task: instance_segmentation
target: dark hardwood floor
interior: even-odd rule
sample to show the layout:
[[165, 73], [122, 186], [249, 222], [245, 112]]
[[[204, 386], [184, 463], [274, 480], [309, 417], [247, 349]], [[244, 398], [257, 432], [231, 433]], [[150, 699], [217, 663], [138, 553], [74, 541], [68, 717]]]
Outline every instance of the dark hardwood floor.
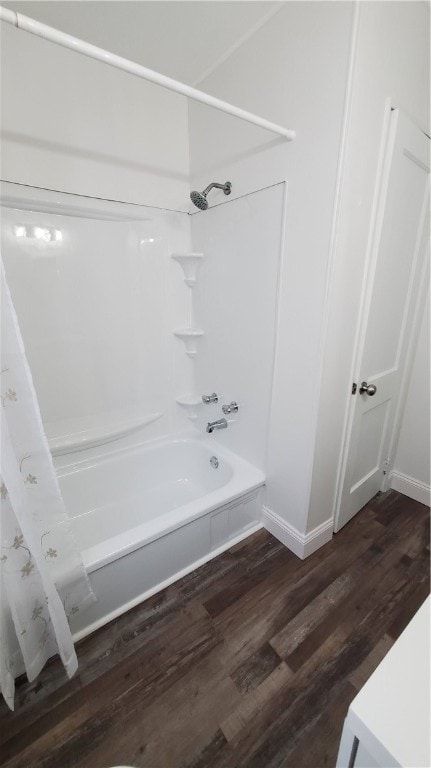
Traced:
[[334, 766], [343, 722], [349, 704], [429, 593], [429, 508], [391, 491], [371, 501], [330, 543], [302, 562], [265, 531], [259, 532], [78, 644], [79, 672], [67, 683], [58, 662], [50, 663], [36, 683], [18, 682], [15, 713], [10, 713], [3, 702], [0, 708], [1, 740], [0, 764], [12, 768], [104, 768], [117, 765], [157, 768], [286, 768]]

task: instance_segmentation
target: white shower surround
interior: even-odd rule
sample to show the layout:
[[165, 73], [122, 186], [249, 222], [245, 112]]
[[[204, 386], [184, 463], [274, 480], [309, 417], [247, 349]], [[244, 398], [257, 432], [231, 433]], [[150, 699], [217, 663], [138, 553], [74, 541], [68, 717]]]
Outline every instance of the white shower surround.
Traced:
[[[216, 443], [212, 436], [196, 437], [196, 432], [171, 439], [158, 440], [119, 448], [113, 444], [82, 452], [80, 457], [65, 456], [57, 458], [56, 465], [61, 489], [71, 520], [71, 524], [97, 599], [96, 603], [80, 616], [72, 617], [72, 629], [75, 640], [80, 639], [260, 528], [261, 492], [265, 479], [263, 472]], [[209, 461], [214, 454], [219, 462], [215, 469]]]
[[[32, 373], [46, 432], [54, 452], [64, 452], [104, 441], [109, 435], [121, 437], [125, 430], [141, 429], [147, 440], [186, 430], [189, 424], [183, 409], [176, 405], [175, 397], [193, 389], [193, 364], [184, 353], [183, 344], [172, 334], [175, 328], [189, 322], [188, 290], [179, 267], [170, 257], [172, 251], [187, 251], [190, 247], [190, 228], [187, 214], [91, 199], [2, 183], [2, 254]], [[61, 233], [61, 240], [50, 243], [32, 236], [35, 227], [55, 229]], [[15, 236], [16, 226], [26, 229], [30, 236]]]

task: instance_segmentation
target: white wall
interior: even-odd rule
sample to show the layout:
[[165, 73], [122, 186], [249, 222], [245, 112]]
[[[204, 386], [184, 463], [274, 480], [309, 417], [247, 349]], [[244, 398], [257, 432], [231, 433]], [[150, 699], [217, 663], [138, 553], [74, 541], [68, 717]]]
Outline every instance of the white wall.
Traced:
[[[213, 94], [297, 131], [295, 142], [287, 143], [266, 132], [194, 104], [190, 105], [190, 152], [192, 187], [201, 188], [213, 180], [233, 182], [233, 197], [276, 182], [288, 178], [287, 226], [281, 278], [275, 375], [267, 468], [268, 484], [267, 505], [297, 528], [304, 529], [308, 506], [315, 426], [315, 411], [320, 369], [322, 320], [341, 128], [349, 54], [353, 5], [348, 2], [287, 2], [281, 10], [199, 85]], [[224, 194], [213, 193], [213, 201], [220, 200]]]
[[187, 112], [187, 100], [183, 97], [2, 23], [1, 28], [2, 161], [1, 173], [4, 180], [86, 195], [180, 210], [187, 210], [189, 187], [189, 170]]
[[429, 295], [423, 317], [412, 367], [405, 408], [402, 420], [401, 430], [395, 460], [392, 481], [392, 485], [408, 495], [412, 495], [424, 502], [429, 501], [429, 491], [431, 483], [430, 471], [430, 304]]
[[[379, 175], [379, 162], [387, 99], [406, 112], [424, 129], [429, 125], [429, 5], [421, 2], [362, 2], [360, 8], [345, 157], [331, 288], [328, 305], [329, 314], [316, 441], [307, 531], [333, 516], [337, 478], [336, 471], [342, 450], [343, 426], [354, 376], [353, 357], [372, 215], [374, 195]], [[421, 408], [425, 411], [427, 405], [423, 402]]]
[[193, 288], [196, 324], [205, 331], [196, 360], [196, 384], [198, 395], [215, 392], [221, 396], [218, 403], [201, 407], [197, 425], [201, 432], [205, 431], [206, 423], [223, 417], [221, 405], [236, 400], [239, 406], [239, 413], [228, 416], [228, 429], [212, 433], [212, 441], [221, 443], [264, 470], [271, 399], [277, 300], [277, 282], [280, 260], [284, 211], [285, 184], [280, 185], [237, 199], [191, 216], [193, 248], [204, 253], [204, 260], [199, 272], [197, 286]]

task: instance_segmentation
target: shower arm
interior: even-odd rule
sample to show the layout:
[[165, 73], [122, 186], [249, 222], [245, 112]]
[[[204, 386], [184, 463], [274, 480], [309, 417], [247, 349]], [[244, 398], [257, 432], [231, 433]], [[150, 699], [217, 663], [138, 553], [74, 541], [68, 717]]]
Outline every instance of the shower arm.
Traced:
[[0, 20], [33, 34], [124, 71], [161, 86], [260, 127], [273, 132], [290, 141], [295, 138], [295, 131], [283, 127], [187, 85], [98, 47], [35, 20], [22, 14], [0, 6]]
[[207, 186], [203, 191], [202, 194], [206, 197], [210, 190], [214, 188], [221, 189], [225, 191], [227, 187], [226, 184], [227, 186], [228, 183], [230, 188], [230, 183], [228, 182], [224, 184], [218, 183], [212, 183]]

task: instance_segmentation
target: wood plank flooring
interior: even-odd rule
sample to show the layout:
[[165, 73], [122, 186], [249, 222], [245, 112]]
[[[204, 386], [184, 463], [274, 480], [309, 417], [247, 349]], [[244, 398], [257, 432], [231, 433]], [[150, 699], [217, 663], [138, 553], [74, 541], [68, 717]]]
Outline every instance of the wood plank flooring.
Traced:
[[117, 765], [158, 768], [288, 768], [334, 766], [344, 717], [352, 700], [429, 593], [429, 508], [392, 491], [373, 499], [330, 543], [302, 562], [266, 532], [262, 530], [78, 644], [79, 672], [67, 683], [58, 661], [51, 662], [34, 684], [18, 681], [15, 713], [10, 713], [2, 701], [0, 708], [0, 765], [10, 768], [106, 768]]

